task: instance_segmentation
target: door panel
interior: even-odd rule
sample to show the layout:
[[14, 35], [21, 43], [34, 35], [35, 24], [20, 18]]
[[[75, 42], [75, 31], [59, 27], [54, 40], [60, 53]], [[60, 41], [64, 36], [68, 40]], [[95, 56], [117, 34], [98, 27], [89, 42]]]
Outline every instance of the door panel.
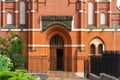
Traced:
[[51, 50], [50, 55], [50, 69], [51, 71], [55, 71], [56, 69], [57, 60], [56, 59], [56, 49], [55, 48], [51, 48], [50, 52]]
[[57, 70], [63, 70], [63, 50], [61, 49], [57, 49]]

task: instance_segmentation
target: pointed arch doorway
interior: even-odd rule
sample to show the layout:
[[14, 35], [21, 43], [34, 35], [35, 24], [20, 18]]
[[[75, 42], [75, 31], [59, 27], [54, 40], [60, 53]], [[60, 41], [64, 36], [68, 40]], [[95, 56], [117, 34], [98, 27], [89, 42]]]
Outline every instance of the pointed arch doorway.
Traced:
[[52, 37], [50, 41], [50, 70], [53, 71], [63, 71], [64, 69], [64, 42], [62, 37], [58, 35], [56, 35]]

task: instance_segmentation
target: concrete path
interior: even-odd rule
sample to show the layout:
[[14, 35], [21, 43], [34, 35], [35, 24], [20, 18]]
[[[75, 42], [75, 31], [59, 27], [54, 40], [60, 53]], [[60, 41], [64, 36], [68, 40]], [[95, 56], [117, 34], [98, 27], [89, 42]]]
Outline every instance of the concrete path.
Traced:
[[88, 80], [90, 79], [82, 78], [58, 78], [52, 79], [53, 78], [47, 80]]

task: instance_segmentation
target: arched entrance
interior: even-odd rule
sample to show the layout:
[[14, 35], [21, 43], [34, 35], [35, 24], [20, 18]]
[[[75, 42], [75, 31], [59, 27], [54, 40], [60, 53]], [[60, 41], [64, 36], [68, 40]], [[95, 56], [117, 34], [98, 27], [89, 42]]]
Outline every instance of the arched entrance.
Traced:
[[64, 70], [64, 59], [63, 61], [64, 57], [64, 42], [61, 36], [57, 35], [56, 35], [52, 37], [50, 41], [50, 70], [53, 71], [57, 71], [55, 70], [60, 71]]
[[[70, 46], [68, 46], [72, 43], [70, 35], [66, 28], [62, 27], [64, 26], [58, 25], [54, 25], [50, 27], [45, 31], [46, 43], [51, 45], [50, 46], [48, 49], [48, 56], [49, 58], [48, 63], [48, 67], [49, 71], [62, 71], [60, 70], [65, 71], [72, 71], [72, 50]], [[62, 59], [63, 60], [56, 60], [59, 59], [60, 55]], [[59, 62], [60, 61], [60, 64], [58, 64]], [[62, 54], [59, 54], [60, 53]]]
[[50, 70], [53, 71], [57, 71], [55, 70], [60, 71], [64, 70], [64, 42], [61, 36], [57, 35], [56, 35], [52, 37], [50, 41]]

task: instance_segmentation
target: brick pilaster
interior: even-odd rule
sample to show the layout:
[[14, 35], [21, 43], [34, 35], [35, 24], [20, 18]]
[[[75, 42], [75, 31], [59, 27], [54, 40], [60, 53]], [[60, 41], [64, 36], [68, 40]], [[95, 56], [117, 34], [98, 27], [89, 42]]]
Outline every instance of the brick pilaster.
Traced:
[[111, 14], [112, 10], [111, 12], [111, 6], [112, 8], [111, 3], [113, 1], [110, 0], [108, 4], [108, 9], [109, 7], [108, 12], [108, 16], [107, 20], [107, 24], [110, 28], [112, 25]]
[[79, 23], [81, 29], [82, 27], [83, 29], [84, 24], [83, 19], [84, 10], [84, 6], [83, 1], [80, 1], [80, 10], [79, 11], [80, 15], [79, 13], [80, 17], [80, 22], [79, 20], [80, 24]]
[[2, 12], [1, 17], [2, 18], [1, 22], [2, 20], [1, 24], [3, 27], [6, 26], [6, 17], [7, 13], [6, 15], [5, 5], [5, 1], [1, 1], [1, 14]]
[[87, 16], [88, 14], [87, 9], [88, 11], [87, 4], [88, 6], [87, 2], [88, 1], [84, 2], [84, 13], [83, 17], [84, 15], [83, 21], [84, 25], [83, 23], [83, 28], [86, 28], [88, 24]]
[[18, 1], [15, 1], [14, 6], [15, 6], [14, 13], [15, 17], [14, 15], [15, 20], [14, 18], [14, 24], [16, 28], [19, 24], [19, 19], [20, 21], [19, 17], [20, 13], [19, 6], [18, 7], [19, 3]]
[[99, 1], [97, 2], [95, 2], [94, 7], [96, 6], [95, 10], [94, 11], [95, 16], [94, 17], [94, 23], [96, 27], [99, 27], [100, 25], [100, 19], [99, 6]]

